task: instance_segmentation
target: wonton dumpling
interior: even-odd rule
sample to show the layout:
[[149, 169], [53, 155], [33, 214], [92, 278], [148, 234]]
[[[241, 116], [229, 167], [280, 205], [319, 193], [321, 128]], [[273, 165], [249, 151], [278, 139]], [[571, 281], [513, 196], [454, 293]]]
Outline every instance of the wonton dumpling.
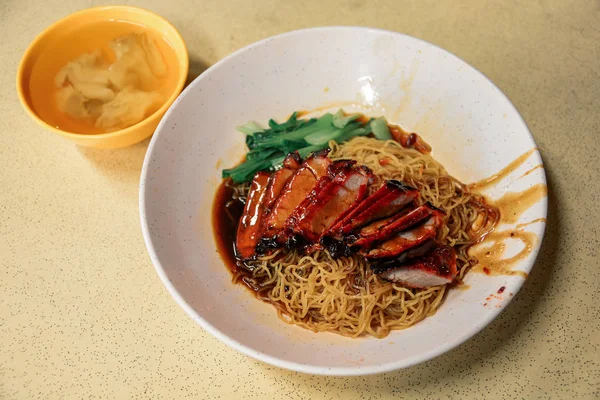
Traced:
[[158, 78], [167, 72], [165, 63], [156, 45], [147, 34], [130, 34], [111, 41], [110, 46], [116, 55], [116, 61], [108, 67], [102, 64], [100, 51], [82, 55], [65, 65], [55, 77], [55, 83], [58, 89], [56, 96], [57, 105], [61, 111], [75, 118], [97, 118], [94, 126], [107, 130], [114, 130], [127, 127], [141, 121], [150, 113], [156, 110], [161, 105], [161, 97], [158, 93], [144, 90], [159, 84]]
[[110, 101], [115, 98], [115, 93], [109, 88], [105, 86], [97, 84], [92, 83], [78, 82], [72, 82], [74, 89], [82, 94], [85, 98], [90, 99], [95, 99], [105, 101]]
[[160, 105], [160, 96], [156, 93], [150, 92], [146, 92], [129, 88], [126, 88], [117, 94], [113, 100], [103, 105], [101, 114], [96, 121], [95, 126], [100, 128], [109, 129], [119, 128], [133, 125], [143, 120], [152, 109]]
[[69, 63], [59, 71], [55, 78], [55, 84], [57, 87], [61, 87], [66, 83], [76, 84], [79, 83], [87, 83], [108, 86], [109, 83], [107, 70], [100, 65], [100, 52], [97, 51], [92, 53], [82, 55]]
[[86, 99], [81, 93], [77, 91], [71, 86], [67, 86], [60, 89], [57, 93], [57, 103], [60, 110], [65, 113], [73, 117], [78, 118], [85, 118], [89, 117], [89, 113], [85, 106]]
[[160, 52], [155, 44], [152, 39], [147, 35], [140, 35], [139, 38], [140, 43], [145, 53], [149, 66], [153, 73], [156, 77], [160, 77], [165, 75], [167, 71], [166, 65]]
[[115, 53], [117, 60], [109, 67], [111, 82], [117, 89], [121, 89], [132, 84], [131, 79], [132, 74], [137, 76], [137, 80], [136, 84], [142, 87], [152, 85], [156, 82], [156, 78], [152, 72], [147, 59], [146, 54], [140, 44], [139, 35], [133, 34], [124, 36], [111, 41], [110, 45]]

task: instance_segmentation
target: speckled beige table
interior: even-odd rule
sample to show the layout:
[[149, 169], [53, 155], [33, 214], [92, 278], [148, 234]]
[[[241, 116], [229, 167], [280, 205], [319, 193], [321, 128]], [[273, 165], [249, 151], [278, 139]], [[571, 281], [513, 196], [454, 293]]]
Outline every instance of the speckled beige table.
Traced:
[[375, 399], [380, 398], [598, 398], [600, 394], [600, 284], [598, 211], [600, 135], [600, 3], [593, 1], [542, 0], [538, 1], [402, 1], [352, 0], [332, 2], [307, 0], [302, 2], [258, 0], [126, 1], [163, 14], [178, 27], [188, 43], [195, 74], [235, 50], [256, 40], [288, 30], [318, 25], [365, 25], [400, 31], [430, 41], [460, 56], [490, 77], [513, 101], [531, 128], [546, 163], [550, 196], [549, 224], [540, 256], [522, 291], [500, 317], [475, 338], [443, 356], [414, 368], [378, 376], [351, 378], [329, 378], [297, 374], [264, 365], [234, 351], [202, 330], [171, 299], [154, 271], [142, 240], [138, 214], [138, 179], [147, 142], [119, 151], [89, 151], [42, 130], [27, 117], [19, 105], [14, 84], [17, 63], [29, 42], [48, 24], [74, 11], [100, 3], [91, 0], [43, 1], [0, 1], [1, 86], [4, 92], [0, 103], [0, 399], [133, 398]]

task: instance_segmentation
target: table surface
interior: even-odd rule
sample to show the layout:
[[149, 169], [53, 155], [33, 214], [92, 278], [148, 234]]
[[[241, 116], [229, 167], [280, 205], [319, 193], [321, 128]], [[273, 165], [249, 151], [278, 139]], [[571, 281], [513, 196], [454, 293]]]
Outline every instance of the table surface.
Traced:
[[600, 394], [600, 310], [598, 250], [600, 235], [597, 222], [600, 126], [600, 3], [593, 1], [541, 0], [537, 1], [369, 0], [283, 2], [266, 0], [124, 1], [153, 10], [167, 18], [178, 28], [189, 46], [192, 73], [196, 75], [223, 57], [251, 42], [289, 30], [322, 25], [363, 25], [398, 31], [423, 39], [449, 50], [483, 72], [510, 97], [529, 125], [543, 155], [548, 176], [550, 205], [547, 231], [538, 261], [522, 290], [501, 316], [474, 338], [439, 358], [408, 369], [376, 376], [343, 378], [303, 375], [262, 364], [232, 350], [200, 328], [172, 300], [154, 271], [142, 238], [138, 213], [138, 181], [148, 141], [125, 149], [110, 151], [84, 149], [45, 131], [29, 119], [19, 104], [14, 83], [18, 62], [29, 42], [47, 25], [77, 10], [101, 3], [92, 0], [6, 1], [0, 2], [1, 86], [6, 93], [0, 100], [0, 399], [48, 398], [249, 398], [346, 399], [467, 397], [508, 398], [598, 398]]

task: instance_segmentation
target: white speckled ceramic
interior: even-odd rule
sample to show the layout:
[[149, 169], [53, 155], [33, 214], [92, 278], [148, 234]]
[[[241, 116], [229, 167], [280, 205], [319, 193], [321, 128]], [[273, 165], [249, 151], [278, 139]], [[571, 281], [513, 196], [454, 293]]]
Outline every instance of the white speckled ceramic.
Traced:
[[[140, 211], [144, 238], [156, 270], [169, 291], [186, 312], [204, 328], [234, 348], [267, 363], [302, 372], [333, 375], [353, 375], [377, 373], [406, 367], [438, 356], [475, 335], [505, 307], [524, 282], [520, 276], [488, 276], [471, 272], [467, 277], [468, 290], [452, 290], [437, 314], [407, 330], [394, 332], [384, 339], [349, 339], [331, 334], [316, 334], [280, 321], [272, 307], [258, 301], [242, 286], [234, 285], [216, 250], [211, 227], [211, 202], [220, 179], [220, 169], [237, 163], [244, 153], [244, 138], [234, 127], [249, 120], [265, 121], [271, 117], [283, 119], [295, 110], [345, 106], [345, 110], [359, 109], [372, 116], [382, 115], [409, 130], [419, 132], [433, 148], [433, 155], [454, 175], [467, 183], [493, 174], [535, 146], [528, 128], [510, 101], [483, 75], [453, 55], [426, 42], [396, 33], [364, 28], [335, 27], [310, 29], [288, 33], [258, 42], [227, 57], [198, 77], [179, 97], [164, 117], [150, 144], [143, 168], [140, 191]], [[536, 150], [522, 166], [488, 193], [494, 199], [507, 192], [516, 192], [545, 181], [543, 167], [520, 179], [522, 173], [543, 162]], [[536, 234], [540, 239], [530, 256], [514, 268], [529, 273], [545, 229], [543, 221], [523, 228]], [[520, 222], [546, 217], [547, 203], [544, 198], [522, 215]], [[518, 251], [518, 244], [508, 241], [506, 256]], [[485, 300], [502, 286], [506, 287], [504, 295]]]

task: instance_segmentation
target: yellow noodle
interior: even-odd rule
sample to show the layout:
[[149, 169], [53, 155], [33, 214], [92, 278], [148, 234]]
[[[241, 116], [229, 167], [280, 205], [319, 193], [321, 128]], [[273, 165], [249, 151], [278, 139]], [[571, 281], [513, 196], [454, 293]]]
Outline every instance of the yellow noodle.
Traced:
[[[446, 285], [423, 289], [414, 289], [388, 282], [373, 274], [365, 259], [361, 256], [343, 257], [335, 260], [325, 251], [317, 251], [306, 256], [295, 251], [287, 252], [279, 251], [273, 254], [259, 258], [252, 271], [241, 269], [234, 278], [235, 282], [241, 280], [255, 289], [260, 299], [274, 305], [277, 309], [279, 317], [286, 322], [304, 327], [314, 332], [332, 332], [351, 337], [370, 335], [379, 338], [387, 336], [391, 330], [404, 329], [434, 314], [442, 303], [447, 289]], [[497, 220], [497, 212], [487, 206], [483, 198], [449, 175], [442, 166], [430, 156], [403, 147], [395, 141], [383, 141], [361, 137], [340, 145], [330, 142], [331, 159], [353, 159], [372, 170], [375, 178], [369, 189], [374, 192], [386, 179], [397, 179], [420, 190], [422, 202], [428, 202], [446, 212], [444, 227], [438, 233], [438, 241], [455, 247], [458, 257], [459, 283], [474, 261], [467, 254], [468, 247], [479, 240], [492, 230]], [[236, 187], [238, 197], [244, 197], [248, 190], [248, 185]], [[479, 218], [478, 226], [473, 230], [474, 222]]]

